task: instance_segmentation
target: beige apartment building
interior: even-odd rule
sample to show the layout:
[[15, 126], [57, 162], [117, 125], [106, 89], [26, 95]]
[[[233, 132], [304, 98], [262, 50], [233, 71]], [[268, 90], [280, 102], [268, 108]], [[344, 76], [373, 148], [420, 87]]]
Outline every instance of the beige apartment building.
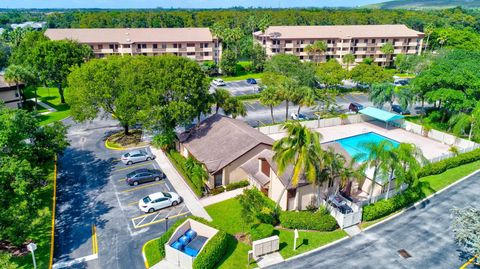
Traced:
[[[0, 102], [3, 102], [7, 107], [12, 108], [21, 108], [22, 106], [21, 98], [19, 93], [15, 84], [11, 84], [6, 81], [5, 81], [4, 77], [1, 73], [0, 76]], [[25, 87], [24, 86], [22, 82], [19, 86], [21, 88]]]
[[60, 40], [67, 39], [74, 40], [82, 44], [90, 45], [96, 57], [102, 58], [108, 55], [138, 55], [153, 56], [165, 54], [172, 54], [189, 58], [200, 62], [205, 61], [212, 61], [219, 62], [221, 55], [221, 45], [218, 39], [212, 35], [211, 31], [207, 28], [94, 28], [88, 29], [47, 29], [45, 35], [52, 40]]
[[[292, 54], [297, 56], [302, 60], [313, 60], [314, 56], [305, 52], [305, 47], [317, 41], [324, 41], [327, 45], [328, 49], [318, 59], [322, 62], [332, 58], [337, 60], [345, 66], [342, 60], [344, 55], [352, 53], [355, 57], [355, 64], [361, 62], [365, 57], [370, 57], [378, 64], [382, 66], [387, 65], [393, 61], [398, 54], [420, 54], [422, 50], [424, 34], [420, 32], [410, 29], [404, 25], [340, 25], [336, 26], [272, 26], [266, 29], [265, 33], [260, 31], [253, 33], [254, 40], [266, 48], [267, 55], [271, 56], [280, 53]], [[381, 47], [387, 43], [391, 43], [394, 47], [393, 55], [386, 55], [381, 51]]]

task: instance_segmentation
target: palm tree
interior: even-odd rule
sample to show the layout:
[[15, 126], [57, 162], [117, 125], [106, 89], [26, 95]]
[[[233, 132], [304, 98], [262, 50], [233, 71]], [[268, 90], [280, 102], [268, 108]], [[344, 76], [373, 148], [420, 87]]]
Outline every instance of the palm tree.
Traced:
[[350, 65], [354, 63], [355, 61], [355, 56], [353, 54], [349, 53], [349, 54], [344, 55], [342, 60], [347, 66], [347, 70], [349, 70]]
[[368, 167], [373, 168], [373, 176], [371, 179], [372, 182], [369, 193], [369, 200], [372, 201], [374, 188], [378, 174], [380, 171], [381, 166], [389, 156], [388, 157], [387, 152], [393, 148], [393, 143], [387, 140], [384, 140], [378, 143], [374, 142], [370, 142], [362, 143], [360, 146], [365, 149], [366, 153], [359, 153], [353, 157], [356, 162], [362, 162]]
[[[418, 177], [417, 175], [422, 166], [428, 163], [421, 150], [413, 144], [407, 143], [400, 143], [398, 147], [392, 150], [396, 157], [397, 162], [398, 160], [397, 168], [399, 168], [395, 170], [396, 183], [397, 187], [404, 183], [416, 185], [418, 181]], [[388, 198], [388, 192], [387, 195]]]
[[474, 109], [471, 113], [463, 113], [454, 114], [450, 119], [448, 123], [451, 127], [453, 133], [458, 136], [464, 135], [468, 130], [468, 139], [470, 140], [474, 137], [478, 137], [480, 134], [480, 103], [477, 102], [477, 104]]
[[427, 36], [427, 37], [424, 49], [426, 50], [428, 49], [429, 41], [430, 37], [434, 30], [433, 25], [433, 24], [429, 23], [431, 24], [429, 24], [424, 28], [424, 32]]
[[278, 168], [278, 175], [282, 175], [289, 166], [293, 166], [293, 175], [288, 181], [281, 193], [276, 202], [276, 207], [278, 207], [280, 201], [288, 187], [297, 185], [300, 178], [303, 174], [309, 182], [315, 182], [318, 172], [319, 163], [322, 162], [321, 155], [322, 150], [320, 144], [321, 134], [317, 132], [311, 131], [306, 127], [301, 125], [299, 122], [286, 122], [283, 126], [287, 135], [283, 138], [275, 142], [273, 146], [274, 153], [273, 160], [276, 161]]
[[324, 41], [316, 41], [312, 44], [310, 44], [305, 47], [305, 53], [306, 51], [308, 55], [313, 55], [314, 57], [314, 61], [318, 64], [320, 61], [320, 57], [323, 53], [327, 51], [328, 47], [327, 43]]
[[300, 111], [302, 107], [310, 107], [316, 104], [315, 101], [315, 96], [314, 92], [312, 88], [306, 86], [302, 86], [302, 87], [297, 88], [298, 93], [297, 96], [298, 98], [293, 102], [298, 105], [297, 115], [298, 114], [300, 114]]
[[390, 112], [395, 101], [397, 101], [403, 108], [407, 108], [411, 104], [412, 104], [415, 97], [413, 93], [409, 88], [403, 87], [396, 87], [389, 83], [383, 83], [379, 84], [373, 84], [370, 90], [369, 94], [369, 98], [375, 106], [382, 108], [386, 102], [390, 105]]
[[[26, 83], [30, 82], [34, 80], [34, 76], [32, 72], [27, 68], [23, 66], [17, 65], [10, 65], [5, 71], [4, 76], [5, 80], [10, 83], [15, 83], [16, 87], [17, 95], [22, 98], [22, 102], [25, 102], [25, 96], [23, 92], [20, 88], [20, 83]], [[36, 108], [36, 102], [35, 104], [35, 110]]]
[[234, 119], [239, 116], [245, 117], [247, 114], [247, 112], [244, 105], [242, 101], [237, 98], [233, 97], [229, 97], [231, 98], [226, 99], [223, 107], [224, 111], [227, 116], [232, 116]]
[[278, 105], [281, 103], [281, 99], [279, 99], [279, 97], [275, 88], [276, 87], [265, 87], [263, 91], [260, 94], [259, 102], [263, 105], [269, 107], [272, 121], [273, 125], [275, 122], [273, 111], [273, 107]]
[[394, 48], [393, 44], [389, 43], [385, 43], [380, 49], [381, 52], [386, 55], [386, 59], [389, 66], [391, 63], [391, 54], [392, 56], [394, 52]]

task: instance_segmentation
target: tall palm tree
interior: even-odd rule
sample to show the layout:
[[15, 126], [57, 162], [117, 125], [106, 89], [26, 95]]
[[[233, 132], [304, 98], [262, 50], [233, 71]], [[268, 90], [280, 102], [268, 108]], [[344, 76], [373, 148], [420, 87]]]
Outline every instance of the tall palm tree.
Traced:
[[381, 52], [386, 55], [386, 59], [389, 66], [391, 63], [391, 55], [395, 54], [394, 53], [394, 47], [392, 43], [385, 43], [380, 49]]
[[480, 103], [477, 102], [477, 104], [472, 112], [468, 113], [463, 113], [454, 114], [450, 119], [448, 123], [451, 127], [453, 133], [458, 136], [464, 135], [468, 131], [468, 139], [470, 140], [474, 137], [480, 137]]
[[369, 200], [372, 201], [373, 195], [374, 187], [376, 183], [376, 180], [379, 174], [381, 166], [389, 156], [388, 157], [387, 152], [393, 148], [393, 143], [387, 140], [384, 140], [378, 143], [372, 142], [361, 143], [360, 147], [364, 148], [366, 153], [362, 152], [354, 156], [354, 160], [357, 162], [362, 162], [368, 167], [373, 168], [373, 175], [371, 179], [372, 182], [369, 193]]
[[315, 99], [315, 94], [312, 88], [305, 86], [303, 86], [296, 89], [299, 91], [298, 98], [294, 101], [298, 106], [297, 114], [300, 114], [300, 111], [302, 107], [310, 107], [315, 105], [316, 104]]
[[260, 94], [259, 102], [263, 105], [269, 107], [272, 121], [273, 125], [275, 122], [273, 111], [273, 107], [279, 105], [281, 102], [277, 93], [277, 91], [275, 87], [265, 87], [263, 91]]
[[[25, 102], [25, 96], [23, 92], [20, 87], [21, 82], [26, 83], [30, 82], [34, 80], [34, 76], [32, 71], [31, 71], [27, 68], [23, 66], [17, 65], [10, 65], [5, 71], [4, 76], [5, 80], [10, 83], [15, 83], [16, 87], [17, 95], [21, 98], [22, 102]], [[36, 109], [36, 105], [35, 103], [35, 107]]]
[[273, 160], [276, 161], [278, 168], [278, 175], [282, 175], [289, 166], [293, 166], [293, 172], [292, 176], [288, 181], [277, 200], [276, 206], [277, 208], [282, 197], [289, 186], [297, 186], [300, 177], [303, 176], [310, 182], [315, 182], [318, 173], [317, 168], [322, 160], [320, 156], [322, 151], [320, 144], [321, 134], [317, 132], [309, 130], [307, 127], [303, 126], [298, 122], [285, 122], [283, 128], [287, 131], [287, 135], [283, 138], [275, 142], [273, 146], [274, 153]]
[[347, 66], [347, 70], [349, 70], [350, 65], [354, 63], [355, 61], [355, 56], [353, 54], [349, 53], [349, 54], [344, 55], [342, 59], [343, 63], [345, 63]]
[[328, 47], [327, 43], [324, 41], [316, 41], [312, 44], [310, 44], [306, 46], [304, 50], [306, 51], [308, 55], [313, 55], [314, 57], [314, 61], [318, 64], [320, 61], [320, 56], [327, 51]]

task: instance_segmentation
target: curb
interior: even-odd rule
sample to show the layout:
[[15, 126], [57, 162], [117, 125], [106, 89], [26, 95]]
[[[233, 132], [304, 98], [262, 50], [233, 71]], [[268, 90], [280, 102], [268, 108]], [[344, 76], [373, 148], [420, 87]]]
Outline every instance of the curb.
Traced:
[[142, 247], [142, 257], [144, 261], [145, 268], [147, 269], [151, 268], [150, 267], [147, 260], [145, 253], [145, 248], [147, 244], [153, 241], [159, 239], [157, 238], [153, 239], [152, 239], [144, 243], [144, 245]]
[[56, 209], [55, 211], [56, 205], [56, 190], [57, 170], [57, 155], [55, 155], [54, 160], [54, 175], [53, 190], [52, 209], [52, 218], [51, 225], [52, 223], [51, 238], [50, 254], [49, 265], [49, 269], [51, 269], [53, 265], [54, 245], [54, 241], [55, 221], [55, 217]]
[[107, 142], [108, 142], [108, 138], [106, 139], [104, 144], [107, 149], [120, 151], [127, 150], [138, 149], [148, 147], [151, 145], [149, 144], [147, 144], [143, 146], [129, 147], [113, 147], [109, 146]]
[[384, 223], [394, 218], [399, 216], [409, 210], [416, 207], [426, 201], [438, 195], [452, 187], [462, 182], [472, 176], [480, 172], [480, 169], [477, 170], [460, 179], [440, 190], [419, 201], [408, 207], [401, 210], [400, 212], [396, 213], [389, 217], [364, 229], [363, 231], [369, 230], [370, 229], [376, 226]]
[[[480, 169], [477, 170], [462, 178], [440, 190], [417, 202], [407, 208], [402, 209], [401, 211], [383, 220], [368, 227], [363, 229], [361, 233], [386, 222], [401, 215], [412, 208], [413, 208], [430, 199], [438, 195], [456, 185], [464, 181], [470, 177], [479, 173], [480, 173]], [[285, 259], [285, 261], [296, 260], [294, 259], [300, 258], [304, 256], [324, 249], [339, 243], [343, 241], [352, 238], [348, 236], [340, 239], [323, 246], [294, 256], [289, 258]]]

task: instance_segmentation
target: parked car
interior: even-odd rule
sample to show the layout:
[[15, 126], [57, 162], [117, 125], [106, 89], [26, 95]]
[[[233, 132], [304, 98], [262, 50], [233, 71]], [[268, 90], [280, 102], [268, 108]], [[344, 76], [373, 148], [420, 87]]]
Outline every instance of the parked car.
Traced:
[[211, 82], [216, 86], [224, 86], [227, 84], [221, 79], [215, 79]]
[[155, 155], [151, 153], [144, 150], [135, 150], [126, 153], [122, 155], [121, 160], [124, 164], [128, 165], [139, 162], [147, 161], [155, 159]]
[[409, 115], [410, 113], [411, 112], [407, 109], [403, 109], [400, 105], [392, 105], [392, 111], [399, 114], [404, 115]]
[[126, 181], [126, 183], [132, 186], [135, 186], [139, 184], [154, 181], [160, 181], [160, 180], [165, 178], [165, 176], [163, 172], [159, 170], [149, 169], [139, 169], [127, 174]]
[[351, 102], [348, 108], [350, 111], [354, 111], [352, 112], [358, 113], [358, 111], [363, 109], [364, 107], [364, 106], [358, 103], [354, 102], [352, 104]]
[[173, 192], [158, 192], [149, 195], [139, 200], [139, 209], [146, 213], [151, 213], [157, 210], [172, 206], [175, 206], [181, 203], [182, 199], [177, 193]]
[[251, 78], [247, 78], [246, 81], [248, 84], [257, 84], [257, 81], [255, 79]]
[[293, 112], [290, 117], [291, 117], [292, 120], [309, 120], [309, 117], [307, 115], [303, 114], [302, 113], [298, 114], [295, 112]]
[[394, 85], [397, 86], [404, 86], [409, 84], [409, 81], [407, 80], [398, 80], [394, 82]]

